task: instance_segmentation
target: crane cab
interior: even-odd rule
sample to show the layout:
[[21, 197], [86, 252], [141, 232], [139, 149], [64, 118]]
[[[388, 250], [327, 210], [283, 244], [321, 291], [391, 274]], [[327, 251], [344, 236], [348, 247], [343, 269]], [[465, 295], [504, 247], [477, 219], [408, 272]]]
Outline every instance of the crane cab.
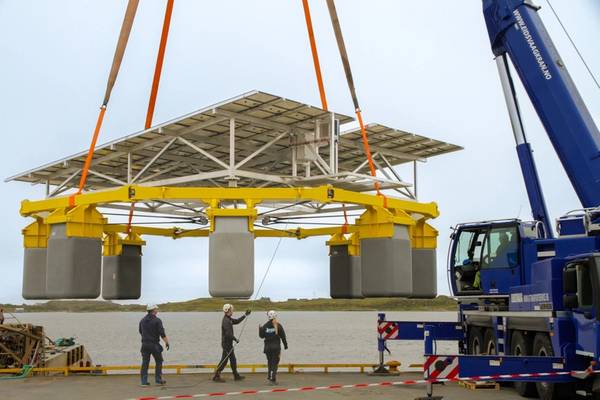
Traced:
[[523, 222], [519, 220], [502, 220], [460, 224], [454, 227], [451, 239], [448, 270], [450, 285], [454, 296], [503, 295], [508, 295], [511, 287], [523, 284], [523, 273], [521, 265], [521, 243], [523, 237], [537, 237], [535, 223]]

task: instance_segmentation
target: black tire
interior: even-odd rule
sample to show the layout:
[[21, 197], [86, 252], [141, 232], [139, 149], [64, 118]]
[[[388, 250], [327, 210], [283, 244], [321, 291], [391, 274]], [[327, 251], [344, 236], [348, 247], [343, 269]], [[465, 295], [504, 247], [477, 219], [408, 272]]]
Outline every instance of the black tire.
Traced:
[[483, 341], [482, 354], [493, 355], [497, 355], [497, 341], [493, 329], [485, 329], [483, 336]]
[[[510, 354], [517, 356], [524, 356], [532, 354], [532, 342], [520, 331], [514, 331], [511, 338]], [[536, 385], [534, 382], [514, 382], [515, 390], [523, 397], [536, 397], [538, 396]]]
[[[561, 383], [539, 382], [535, 382], [538, 394], [541, 400], [562, 400], [573, 399], [576, 397], [574, 384], [570, 383]], [[552, 356], [554, 355], [551, 341], [548, 335], [544, 333], [536, 333], [533, 343], [533, 355], [538, 356]]]
[[468, 341], [467, 348], [468, 354], [477, 355], [482, 354], [483, 348], [483, 333], [481, 328], [477, 327], [470, 327], [468, 333]]

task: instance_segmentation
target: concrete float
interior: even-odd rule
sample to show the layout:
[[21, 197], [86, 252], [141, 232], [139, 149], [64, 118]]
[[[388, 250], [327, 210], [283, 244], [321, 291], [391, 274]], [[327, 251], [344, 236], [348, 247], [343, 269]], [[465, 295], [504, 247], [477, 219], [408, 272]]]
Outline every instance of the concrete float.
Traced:
[[213, 219], [212, 230], [209, 235], [209, 294], [214, 297], [239, 298], [250, 298], [254, 290], [254, 235], [249, 230], [249, 216], [215, 216]]
[[70, 209], [57, 209], [45, 219], [50, 228], [48, 242], [46, 264], [46, 294], [49, 299], [95, 299], [100, 295], [102, 254], [102, 241], [104, 218], [93, 206], [78, 206]]
[[29, 300], [41, 300], [48, 299], [46, 292], [46, 265], [48, 232], [48, 226], [43, 222], [43, 218], [36, 218], [36, 221], [30, 224], [22, 230], [24, 246], [24, 252], [22, 294], [23, 298]]
[[102, 260], [102, 298], [106, 300], [132, 300], [141, 298], [142, 266], [142, 247], [146, 243], [137, 235], [133, 234], [129, 234], [125, 239], [121, 239], [117, 234], [107, 234], [104, 243], [104, 248]]
[[357, 299], [364, 298], [362, 291], [361, 266], [361, 258], [359, 252], [358, 240], [354, 234], [348, 240], [341, 234], [336, 234], [326, 243], [329, 247], [330, 275], [330, 296], [335, 299]]

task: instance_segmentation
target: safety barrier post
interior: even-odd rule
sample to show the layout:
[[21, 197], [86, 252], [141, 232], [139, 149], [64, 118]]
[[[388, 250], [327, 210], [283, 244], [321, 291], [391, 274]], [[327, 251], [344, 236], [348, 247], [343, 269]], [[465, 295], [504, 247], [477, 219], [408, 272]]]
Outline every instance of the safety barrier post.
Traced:
[[[384, 352], [386, 348], [385, 341], [381, 332], [378, 332], [378, 345], [379, 359], [379, 363], [378, 368], [373, 371], [376, 373], [388, 373], [389, 371], [385, 368], [384, 359]], [[385, 313], [378, 313], [378, 328], [381, 322], [385, 321]]]

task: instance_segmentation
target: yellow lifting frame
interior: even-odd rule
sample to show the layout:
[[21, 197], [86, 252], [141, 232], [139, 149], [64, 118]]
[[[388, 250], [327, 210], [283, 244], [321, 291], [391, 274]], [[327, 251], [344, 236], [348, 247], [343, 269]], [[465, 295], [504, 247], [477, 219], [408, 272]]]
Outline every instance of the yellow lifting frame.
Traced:
[[255, 207], [260, 201], [249, 199], [244, 199], [244, 203], [246, 204], [246, 208], [219, 208], [219, 201], [216, 199], [212, 199], [209, 207], [206, 211], [206, 215], [208, 216], [210, 222], [209, 226], [210, 232], [213, 232], [215, 227], [215, 217], [246, 217], [248, 221], [248, 232], [254, 232], [254, 223], [257, 217], [257, 211]]
[[103, 256], [117, 256], [122, 254], [123, 245], [135, 245], [142, 246], [146, 244], [138, 234], [132, 231], [124, 238], [121, 237], [118, 232], [105, 232], [103, 243]]
[[22, 229], [23, 239], [23, 246], [26, 248], [46, 248], [48, 239], [49, 232], [49, 228], [42, 217], [35, 217], [36, 220]]
[[45, 222], [50, 225], [64, 223], [66, 226], [66, 235], [69, 237], [78, 237], [103, 238], [103, 226], [107, 223], [107, 219], [103, 217], [101, 213], [97, 211], [95, 205], [80, 205], [72, 208], [59, 208], [54, 210], [46, 217]]
[[[213, 228], [215, 216], [248, 216], [248, 228], [256, 238], [275, 237], [285, 237], [301, 239], [314, 236], [333, 236], [331, 241], [344, 241], [355, 255], [360, 255], [359, 238], [378, 237], [392, 237], [394, 223], [409, 226], [412, 246], [416, 248], [436, 248], [437, 231], [424, 221], [440, 215], [436, 203], [420, 203], [415, 201], [391, 198], [387, 198], [387, 208], [384, 208], [384, 199], [380, 196], [354, 192], [327, 185], [311, 188], [259, 188], [147, 187], [131, 185], [103, 191], [84, 193], [75, 197], [75, 208], [68, 209], [68, 196], [34, 201], [24, 200], [21, 205], [21, 215], [34, 217], [40, 222], [39, 214], [50, 211], [50, 215], [43, 222], [50, 224], [70, 221], [68, 236], [83, 236], [100, 237], [105, 234], [105, 255], [119, 255], [123, 239], [117, 233], [129, 233], [133, 244], [144, 244], [139, 235], [167, 236], [175, 239], [187, 237], [207, 237]], [[210, 226], [205, 229], [157, 228], [131, 225], [131, 232], [125, 224], [108, 224], [95, 209], [95, 205], [147, 201], [152, 200], [198, 200], [208, 205], [207, 214], [211, 221]], [[344, 230], [339, 226], [277, 230], [273, 229], [254, 229], [257, 212], [255, 206], [266, 200], [275, 201], [314, 201], [322, 203], [345, 203], [365, 206], [366, 210], [357, 220], [355, 225], [347, 225]], [[239, 201], [245, 203], [245, 208], [220, 208], [221, 201]], [[25, 243], [35, 243], [32, 235]], [[31, 225], [26, 228], [33, 234]], [[343, 234], [350, 234], [349, 239]]]
[[359, 237], [358, 233], [352, 233], [347, 239], [344, 234], [340, 232], [333, 235], [331, 237], [325, 244], [331, 247], [331, 246], [335, 246], [344, 245], [348, 247], [348, 255], [353, 256], [360, 256], [360, 244]]
[[[265, 200], [288, 201], [314, 201], [322, 203], [340, 203], [379, 207], [385, 207], [383, 196], [355, 192], [337, 188], [330, 185], [306, 188], [226, 188], [204, 187], [148, 187], [132, 185], [127, 185], [118, 188], [85, 193], [75, 196], [74, 200], [75, 206], [82, 205], [98, 205], [112, 203], [139, 202], [157, 200], [197, 200], [211, 206], [215, 201], [232, 200], [250, 201], [256, 204]], [[427, 218], [436, 218], [439, 214], [436, 202], [420, 203], [415, 201], [387, 197], [387, 209], [394, 210], [401, 210], [409, 214], [414, 213], [420, 214]], [[32, 201], [28, 200], [22, 200], [20, 212], [24, 216], [69, 207], [69, 196], [63, 196], [52, 198]]]

